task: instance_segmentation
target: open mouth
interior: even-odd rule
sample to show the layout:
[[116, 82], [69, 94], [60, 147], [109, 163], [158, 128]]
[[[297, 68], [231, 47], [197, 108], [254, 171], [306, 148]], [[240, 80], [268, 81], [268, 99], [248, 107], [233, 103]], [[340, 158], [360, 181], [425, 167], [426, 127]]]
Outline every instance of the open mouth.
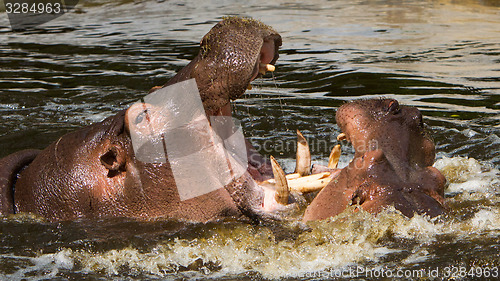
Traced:
[[[338, 163], [341, 152], [340, 145], [336, 145], [332, 150], [329, 157], [328, 166], [322, 166], [314, 171], [311, 170], [311, 157], [308, 143], [304, 136], [297, 129], [297, 146], [296, 167], [295, 172], [287, 175], [285, 173], [273, 156], [270, 156], [274, 178], [258, 183], [266, 192], [266, 198], [263, 204], [264, 209], [273, 209], [273, 207], [265, 205], [272, 201], [283, 205], [287, 205], [289, 196], [291, 192], [299, 193], [303, 194], [320, 191], [334, 179], [339, 176], [341, 169], [337, 168]], [[274, 193], [274, 201], [267, 198]]]
[[[251, 82], [257, 78], [264, 76], [268, 72], [275, 72], [275, 67], [273, 64], [278, 58], [277, 52], [274, 40], [265, 40], [261, 48], [259, 57], [256, 62], [250, 81]], [[250, 82], [247, 87], [249, 91], [252, 87]]]
[[[267, 73], [265, 72], [274, 72], [275, 70], [275, 66], [271, 64], [261, 63], [263, 62], [258, 62], [255, 67], [254, 70], [254, 72], [250, 81], [251, 82], [254, 80], [263, 76]], [[249, 83], [247, 87], [248, 91], [252, 89], [252, 85]]]

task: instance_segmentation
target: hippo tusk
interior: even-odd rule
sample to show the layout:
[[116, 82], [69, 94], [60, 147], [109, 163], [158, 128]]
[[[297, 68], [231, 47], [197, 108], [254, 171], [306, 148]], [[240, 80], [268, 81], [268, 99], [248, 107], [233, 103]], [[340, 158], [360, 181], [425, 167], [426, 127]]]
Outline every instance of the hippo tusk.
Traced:
[[276, 202], [283, 205], [287, 205], [288, 203], [288, 199], [290, 191], [285, 174], [283, 170], [273, 156], [270, 156], [271, 164], [275, 182], [275, 187], [276, 193], [275, 198]]
[[[296, 173], [291, 173], [293, 174], [289, 174], [285, 176], [285, 177], [288, 181], [300, 178], [303, 177], [300, 174]], [[263, 182], [265, 183], [269, 183], [274, 185], [277, 182], [273, 179], [269, 179]]]
[[298, 129], [297, 131], [297, 143], [296, 162], [296, 166], [295, 173], [297, 173], [301, 176], [306, 176], [311, 174], [311, 156], [309, 146], [307, 141], [300, 131]]
[[294, 173], [286, 175], [286, 179], [288, 180], [297, 179], [295, 178], [300, 178], [301, 176], [301, 175], [297, 173]]
[[324, 172], [299, 178], [290, 180], [288, 181], [288, 185], [291, 191], [305, 193], [313, 192], [318, 191], [322, 189], [331, 181], [330, 172]]
[[345, 133], [342, 133], [338, 135], [337, 138], [338, 141], [346, 140], [347, 138]]
[[[332, 179], [330, 172], [323, 172], [321, 173], [315, 174], [307, 176], [301, 177], [296, 173], [287, 175], [285, 177], [287, 180], [287, 184], [290, 191], [297, 192], [306, 193], [311, 192], [318, 191], [325, 187]], [[266, 185], [276, 186], [276, 179], [270, 179], [261, 184]]]
[[340, 144], [336, 144], [338, 145], [335, 145], [330, 154], [329, 159], [328, 168], [332, 169], [336, 169], [338, 165], [339, 160], [341, 153], [341, 148]]
[[260, 74], [265, 75], [266, 73], [266, 71], [273, 72], [275, 71], [275, 66], [270, 64], [268, 64], [260, 63], [259, 66], [259, 73], [262, 73]]

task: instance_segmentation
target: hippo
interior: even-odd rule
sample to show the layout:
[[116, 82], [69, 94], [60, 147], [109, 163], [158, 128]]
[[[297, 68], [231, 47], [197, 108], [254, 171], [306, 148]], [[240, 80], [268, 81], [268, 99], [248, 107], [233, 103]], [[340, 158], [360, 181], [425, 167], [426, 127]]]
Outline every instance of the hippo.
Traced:
[[304, 222], [326, 219], [337, 215], [345, 210], [349, 205], [356, 205], [368, 212], [376, 214], [389, 206], [393, 206], [407, 217], [411, 217], [415, 214], [422, 214], [434, 217], [443, 213], [447, 208], [444, 199], [444, 188], [446, 180], [442, 174], [432, 166], [435, 159], [435, 147], [433, 141], [425, 131], [421, 113], [417, 108], [400, 105], [397, 100], [386, 98], [378, 99], [361, 99], [342, 105], [337, 111], [336, 120], [343, 133], [337, 139], [350, 141], [355, 151], [354, 159], [344, 169], [332, 169], [333, 179], [320, 191], [307, 208], [303, 217]]
[[[144, 112], [133, 106], [100, 122], [62, 136], [42, 151], [34, 150], [23, 150], [0, 159], [0, 215], [6, 215], [24, 212], [37, 214], [51, 221], [121, 217], [144, 219], [162, 217], [170, 219], [204, 222], [235, 216], [257, 221], [275, 218], [274, 194], [265, 191], [254, 180], [272, 177], [272, 170], [268, 160], [264, 160], [247, 141], [248, 170], [222, 188], [183, 201], [179, 196], [170, 163], [149, 163], [138, 160], [133, 150], [130, 134], [131, 126], [138, 126], [144, 119]], [[216, 24], [201, 40], [199, 54], [162, 87], [155, 87], [153, 91], [195, 78], [195, 80], [206, 116], [231, 115], [230, 102], [244, 94], [251, 81], [274, 69], [274, 64], [278, 58], [278, 50], [282, 43], [280, 35], [270, 27], [256, 20], [248, 18], [228, 17]], [[133, 125], [128, 120], [137, 120]]]

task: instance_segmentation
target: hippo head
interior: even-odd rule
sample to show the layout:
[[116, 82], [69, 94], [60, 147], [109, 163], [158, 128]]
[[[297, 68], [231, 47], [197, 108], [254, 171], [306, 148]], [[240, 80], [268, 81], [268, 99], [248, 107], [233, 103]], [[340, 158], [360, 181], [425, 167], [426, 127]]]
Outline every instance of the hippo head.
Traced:
[[413, 177], [415, 169], [430, 166], [434, 163], [435, 151], [433, 142], [425, 131], [421, 113], [417, 108], [399, 105], [398, 101], [393, 99], [372, 99], [370, 100], [360, 100], [346, 104], [340, 107], [336, 116], [337, 123], [344, 133], [346, 140], [350, 141], [355, 150], [355, 158], [360, 159], [368, 152], [378, 150], [391, 164], [398, 177], [406, 181]]
[[[19, 168], [14, 164], [16, 175], [1, 183], [0, 191], [8, 191], [10, 200], [4, 209], [10, 209], [14, 202], [13, 212], [32, 212], [54, 221], [79, 218], [122, 217], [146, 218], [151, 217], [165, 217], [198, 221], [206, 221], [229, 216], [245, 214], [250, 216], [262, 210], [263, 192], [248, 173], [243, 173], [225, 188], [220, 188], [192, 198], [180, 198], [171, 164], [167, 156], [166, 146], [163, 141], [165, 134], [139, 149], [165, 149], [164, 161], [146, 161], [139, 159], [132, 144], [131, 131], [147, 132], [152, 124], [161, 127], [169, 121], [163, 114], [156, 114], [155, 106], [144, 103], [138, 103], [101, 122], [62, 136], [39, 154], [31, 163]], [[278, 49], [281, 44], [281, 36], [268, 26], [251, 19], [230, 17], [220, 22], [202, 39], [200, 54], [165, 85], [182, 84], [177, 82], [194, 79], [200, 94], [203, 107], [200, 111], [202, 115], [218, 115], [230, 101], [242, 95], [254, 78], [274, 68], [270, 65], [278, 59]], [[169, 131], [180, 139], [192, 132], [191, 137], [206, 140], [211, 138], [198, 131]], [[192, 167], [186, 166], [184, 177], [189, 179], [189, 173], [199, 173], [199, 163], [192, 163]], [[201, 123], [192, 123], [193, 128], [211, 126], [200, 117]], [[12, 162], [19, 157], [15, 155], [2, 162]], [[176, 96], [176, 100], [186, 101], [182, 97]], [[206, 143], [199, 141], [201, 149]], [[179, 106], [179, 111], [186, 110]], [[210, 155], [204, 158], [211, 160]]]
[[433, 142], [425, 131], [420, 111], [413, 107], [399, 105], [398, 100], [380, 99], [359, 100], [345, 104], [338, 109], [336, 117], [337, 122], [343, 133], [340, 138], [350, 141], [355, 150], [354, 159], [318, 195], [307, 209], [304, 217], [304, 221], [322, 219], [334, 216], [341, 212], [350, 204], [359, 204], [363, 209], [372, 213], [377, 213], [391, 204], [405, 215], [411, 217], [414, 213], [425, 214], [432, 216], [440, 215], [444, 209], [444, 191], [445, 179], [438, 170], [432, 167], [435, 155], [435, 148]]
[[[147, 162], [139, 160], [134, 150], [130, 134], [131, 126], [147, 126], [147, 116], [142, 116], [136, 105], [132, 107], [100, 122], [61, 137], [41, 152], [25, 169], [21, 171], [15, 184], [14, 194], [15, 212], [29, 212], [38, 214], [52, 221], [86, 218], [122, 217], [145, 218], [163, 217], [196, 221], [205, 221], [219, 219], [228, 216], [238, 216], [240, 211], [228, 192], [222, 188], [185, 200], [180, 197], [170, 162], [165, 152], [165, 161]], [[198, 173], [199, 163], [192, 163], [191, 173]], [[125, 116], [132, 116], [140, 124], [130, 124]], [[157, 143], [145, 144], [153, 148]], [[159, 146], [163, 148], [161, 141]]]
[[278, 49], [282, 43], [281, 36], [269, 26], [251, 18], [228, 17], [217, 24], [205, 35], [201, 41], [199, 54], [171, 80], [165, 86], [195, 77], [207, 115], [215, 115], [231, 101], [243, 95], [252, 80], [265, 73], [266, 67], [273, 69], [273, 65], [278, 59]]

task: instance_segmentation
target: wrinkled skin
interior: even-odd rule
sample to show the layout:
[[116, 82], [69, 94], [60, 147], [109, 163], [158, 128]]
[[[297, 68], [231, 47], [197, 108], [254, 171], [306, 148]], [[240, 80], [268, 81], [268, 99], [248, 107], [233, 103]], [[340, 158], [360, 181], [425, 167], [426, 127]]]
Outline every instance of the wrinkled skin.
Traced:
[[414, 213], [421, 214], [426, 214], [432, 217], [439, 215], [445, 210], [444, 199], [444, 187], [446, 180], [438, 170], [432, 167], [435, 157], [435, 148], [433, 142], [424, 131], [421, 113], [415, 107], [401, 106], [393, 99], [371, 99], [351, 102], [341, 106], [337, 112], [336, 119], [339, 126], [355, 149], [355, 156], [351, 163], [340, 171], [339, 175], [328, 184], [317, 196], [307, 208], [303, 218], [304, 221], [319, 220], [332, 217], [344, 211], [348, 205], [359, 204], [362, 209], [375, 214], [391, 205], [408, 217], [412, 217]]
[[[252, 177], [268, 177], [270, 173], [261, 157], [248, 145], [251, 164], [248, 172], [225, 187], [201, 196], [184, 201], [180, 200], [169, 163], [145, 163], [136, 159], [129, 134], [130, 124], [124, 120], [137, 120], [139, 124], [143, 118], [138, 118], [142, 112], [129, 108], [101, 122], [63, 136], [42, 151], [22, 151], [0, 159], [1, 215], [29, 211], [53, 221], [81, 218], [124, 217], [142, 218], [163, 217], [203, 222], [231, 216], [244, 216], [257, 220], [263, 219], [268, 213], [263, 210], [264, 191], [257, 185]], [[228, 18], [219, 23], [202, 39], [199, 55], [169, 81], [165, 86], [192, 78], [196, 80], [207, 116], [230, 114], [229, 102], [241, 96], [251, 81], [259, 76], [259, 63], [274, 63], [278, 58], [278, 49], [281, 44], [281, 36], [266, 25], [252, 19]]]

